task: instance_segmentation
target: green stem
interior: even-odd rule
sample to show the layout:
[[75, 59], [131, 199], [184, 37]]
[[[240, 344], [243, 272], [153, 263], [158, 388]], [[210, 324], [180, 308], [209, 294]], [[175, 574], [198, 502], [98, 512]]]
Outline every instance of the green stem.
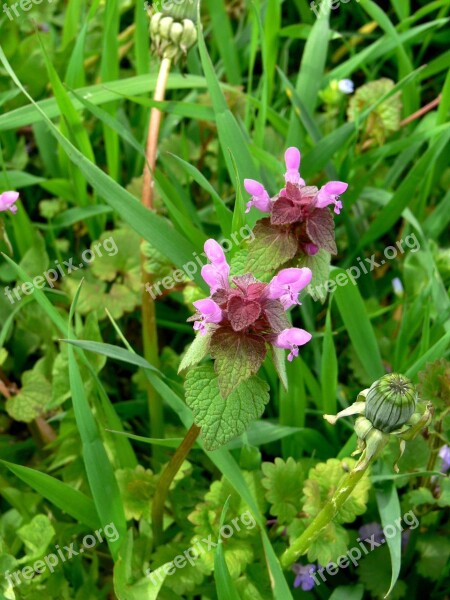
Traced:
[[152, 511], [153, 543], [155, 547], [161, 544], [163, 531], [163, 520], [165, 504], [168, 492], [171, 484], [198, 437], [200, 433], [200, 428], [193, 424], [187, 433], [183, 441], [177, 449], [172, 458], [162, 473], [157, 485], [152, 506]]
[[318, 514], [310, 525], [306, 529], [299, 538], [297, 538], [281, 557], [281, 563], [284, 568], [290, 567], [300, 555], [304, 554], [326, 526], [333, 520], [367, 470], [369, 463], [365, 464], [360, 460], [352, 471], [348, 473], [343, 481], [332, 497]]
[[[144, 270], [145, 257], [141, 255], [142, 307], [142, 326], [143, 350], [144, 356], [149, 363], [157, 367], [159, 362], [158, 349], [158, 339], [156, 319], [155, 302], [147, 289], [152, 285], [152, 277]], [[146, 162], [144, 169], [142, 196], [142, 204], [150, 210], [154, 210], [153, 200], [154, 190], [153, 172], [156, 164], [157, 148], [162, 114], [160, 110], [153, 108], [150, 117], [146, 153]], [[147, 382], [147, 394], [150, 420], [151, 438], [164, 438], [163, 406], [162, 400], [151, 385]], [[154, 100], [159, 101], [164, 100], [167, 83], [171, 67], [171, 59], [164, 58], [161, 63], [154, 94]], [[158, 449], [154, 450], [153, 456], [158, 458]]]

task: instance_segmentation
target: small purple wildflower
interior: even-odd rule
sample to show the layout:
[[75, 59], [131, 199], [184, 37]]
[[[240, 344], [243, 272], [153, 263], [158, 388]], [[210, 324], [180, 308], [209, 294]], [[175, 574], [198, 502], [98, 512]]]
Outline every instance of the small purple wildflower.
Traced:
[[285, 156], [285, 162], [287, 170], [285, 174], [285, 182], [297, 185], [305, 186], [305, 181], [301, 177], [299, 172], [301, 160], [301, 154], [299, 150], [295, 147], [291, 147], [286, 150]]
[[210, 299], [203, 299], [193, 303], [199, 314], [201, 318], [195, 322], [193, 328], [199, 331], [201, 335], [205, 335], [207, 332], [206, 324], [209, 323], [218, 324], [222, 319], [222, 311], [218, 305], [214, 301]]
[[15, 203], [19, 197], [19, 193], [15, 191], [7, 191], [0, 194], [0, 212], [10, 211], [11, 213], [15, 214], [18, 209], [16, 205], [15, 207]]
[[343, 194], [348, 188], [348, 184], [340, 181], [331, 181], [326, 184], [320, 189], [316, 198], [315, 205], [318, 208], [324, 208], [331, 204], [335, 204], [334, 213], [339, 214], [343, 207], [342, 203], [339, 199], [341, 194]]
[[314, 578], [310, 576], [317, 570], [316, 565], [312, 564], [302, 565], [297, 563], [292, 566], [292, 569], [296, 576], [294, 582], [294, 588], [298, 588], [301, 587], [303, 591], [310, 591], [314, 588], [315, 584]]
[[359, 528], [358, 532], [361, 540], [364, 541], [371, 539], [378, 543], [384, 543], [384, 537], [382, 528], [380, 524], [376, 522], [365, 524]]
[[271, 202], [270, 197], [268, 193], [262, 184], [254, 180], [250, 179], [244, 179], [244, 186], [247, 192], [252, 196], [251, 200], [247, 204], [245, 213], [248, 213], [253, 206], [262, 212], [270, 212]]
[[449, 445], [445, 445], [440, 449], [439, 454], [439, 456], [442, 460], [441, 471], [442, 473], [446, 473], [450, 468], [450, 447]]
[[308, 268], [290, 268], [281, 270], [272, 280], [269, 285], [268, 292], [269, 299], [279, 299], [286, 310], [296, 304], [301, 304], [298, 300], [298, 293], [302, 290], [311, 282], [312, 276], [312, 271]]
[[310, 333], [302, 329], [296, 328], [290, 328], [281, 332], [277, 337], [274, 343], [276, 347], [290, 350], [287, 361], [292, 362], [294, 358], [298, 356], [299, 352], [299, 347], [307, 343], [311, 340], [312, 336]]

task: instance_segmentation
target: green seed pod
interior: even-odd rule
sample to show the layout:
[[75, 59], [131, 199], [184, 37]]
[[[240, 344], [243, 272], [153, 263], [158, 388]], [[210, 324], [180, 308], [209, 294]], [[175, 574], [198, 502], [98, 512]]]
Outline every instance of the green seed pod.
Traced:
[[160, 19], [158, 31], [161, 38], [162, 38], [166, 40], [170, 40], [170, 32], [173, 22], [174, 24], [174, 19], [171, 17], [164, 17]]
[[180, 41], [180, 46], [182, 50], [186, 53], [192, 46], [194, 46], [197, 41], [197, 29], [195, 23], [187, 19], [183, 19], [183, 32]]
[[398, 374], [387, 374], [374, 383], [373, 383], [368, 392], [366, 398], [365, 416], [373, 425], [377, 429], [385, 433], [389, 433], [398, 429], [407, 422], [416, 409], [416, 405], [418, 401], [418, 395], [415, 386], [405, 376]]
[[161, 13], [157, 13], [152, 16], [152, 17], [150, 21], [150, 31], [152, 35], [154, 35], [158, 34], [159, 28], [159, 24], [163, 16], [163, 14]]
[[176, 45], [178, 45], [180, 41], [184, 31], [183, 26], [181, 23], [174, 22], [170, 30], [170, 38], [172, 42]]

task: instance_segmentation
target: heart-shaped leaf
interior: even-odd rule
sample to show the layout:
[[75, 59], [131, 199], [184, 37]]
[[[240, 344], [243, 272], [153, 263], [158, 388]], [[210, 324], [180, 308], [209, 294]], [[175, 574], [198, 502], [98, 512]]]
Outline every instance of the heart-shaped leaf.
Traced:
[[254, 323], [260, 315], [261, 311], [261, 307], [259, 303], [254, 301], [250, 301], [238, 296], [232, 297], [228, 303], [228, 318], [234, 331], [242, 331]]

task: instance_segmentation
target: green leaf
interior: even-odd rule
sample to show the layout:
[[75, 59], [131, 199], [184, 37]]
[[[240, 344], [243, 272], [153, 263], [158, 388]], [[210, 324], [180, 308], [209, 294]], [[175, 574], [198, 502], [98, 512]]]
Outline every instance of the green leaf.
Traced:
[[[103, 526], [114, 522], [119, 535], [116, 541], [108, 540], [108, 544], [113, 558], [117, 559], [120, 547], [126, 534], [126, 523], [123, 505], [118, 486], [106, 451], [98, 432], [97, 425], [87, 399], [85, 389], [75, 357], [75, 349], [69, 344], [68, 349], [69, 375], [73, 406], [78, 429], [81, 437], [84, 462], [89, 483], [100, 520]], [[72, 321], [77, 299], [77, 296], [72, 305], [68, 323]], [[69, 337], [71, 337], [71, 331], [69, 326]]]
[[22, 560], [25, 562], [42, 557], [44, 554], [55, 535], [55, 531], [48, 517], [42, 514], [37, 514], [30, 522], [17, 530], [17, 535], [23, 542], [27, 550], [27, 556]]
[[22, 377], [22, 387], [19, 393], [15, 396], [13, 396], [6, 401], [6, 409], [8, 413], [14, 420], [29, 423], [44, 413], [52, 394], [52, 387], [50, 383], [43, 374], [35, 370], [25, 372]]
[[[371, 323], [368, 317], [366, 309], [358, 287], [350, 282], [343, 286], [339, 285], [334, 293], [334, 297], [343, 321], [357, 355], [371, 381], [375, 381], [383, 375], [385, 371], [381, 358], [380, 352], [375, 334]], [[341, 269], [333, 269], [331, 277], [334, 281], [343, 273], [347, 279], [347, 273]]]
[[293, 233], [286, 232], [283, 228], [270, 225], [269, 219], [263, 219], [257, 223], [253, 231], [255, 236], [254, 240], [249, 246], [249, 251], [246, 268], [246, 272], [252, 272], [256, 277], [260, 274], [270, 273], [277, 269], [286, 262], [294, 257], [297, 251], [298, 243], [296, 238]]
[[416, 564], [418, 573], [423, 577], [436, 581], [440, 580], [448, 563], [450, 556], [450, 540], [446, 537], [433, 533], [421, 533], [417, 543], [417, 547], [420, 553], [420, 557]]
[[2, 460], [0, 462], [19, 478], [60, 509], [81, 523], [93, 530], [100, 528], [100, 522], [97, 515], [94, 503], [91, 498], [60, 481], [46, 474], [24, 466], [18, 465]]
[[152, 471], [139, 465], [132, 469], [123, 469], [116, 471], [116, 476], [123, 501], [126, 520], [134, 519], [139, 521], [141, 518], [150, 519], [150, 503], [154, 495], [156, 487], [156, 478]]
[[166, 577], [167, 573], [163, 567], [152, 572], [150, 577], [145, 577], [137, 581], [133, 581], [132, 574], [133, 548], [133, 530], [130, 529], [122, 546], [117, 560], [114, 566], [114, 591], [119, 600], [156, 600]]
[[195, 368], [188, 373], [185, 384], [186, 394], [186, 402], [193, 412], [196, 425], [201, 428], [201, 437], [206, 448], [211, 451], [219, 448], [245, 431], [251, 421], [258, 419], [262, 415], [265, 406], [269, 400], [269, 386], [259, 378], [253, 377], [243, 382], [224, 400], [219, 391], [218, 380], [214, 373], [213, 367], [208, 365]]
[[[224, 554], [224, 547], [220, 540], [216, 550], [214, 564], [215, 567], [214, 572], [216, 583], [216, 588], [218, 596], [218, 600], [241, 600], [230, 575]], [[224, 526], [225, 519], [228, 509], [230, 496], [223, 507], [223, 508], [220, 520], [220, 527]]]
[[[353, 459], [347, 458], [342, 461], [334, 458], [322, 463], [317, 464], [314, 468], [309, 471], [308, 478], [305, 482], [303, 490], [305, 498], [303, 510], [310, 518], [315, 517], [325, 505], [343, 480], [356, 463]], [[368, 500], [368, 494], [371, 484], [367, 472], [358, 483], [352, 493], [340, 509], [335, 518], [338, 523], [352, 523], [357, 517], [365, 512]]]
[[305, 255], [299, 258], [298, 263], [299, 268], [307, 267], [311, 269], [313, 276], [310, 284], [307, 289], [308, 293], [312, 296], [313, 300], [319, 300], [323, 303], [326, 299], [327, 295], [326, 285], [330, 277], [330, 267], [331, 255], [323, 249], [320, 249], [316, 255], [312, 256]]
[[311, 240], [315, 245], [329, 253], [334, 255], [337, 254], [337, 249], [335, 239], [334, 226], [334, 219], [331, 211], [322, 209], [323, 210], [315, 210], [308, 218], [306, 223], [307, 232]]
[[289, 457], [286, 462], [280, 458], [275, 458], [274, 463], [266, 462], [262, 464], [262, 471], [264, 476], [262, 483], [266, 490], [266, 498], [271, 505], [270, 514], [276, 517], [279, 524], [287, 524], [291, 522], [296, 515], [300, 512], [302, 505], [302, 493], [305, 476], [302, 466], [291, 457]]
[[[389, 561], [388, 548], [384, 546], [374, 550], [362, 559], [359, 564], [357, 572], [360, 580], [364, 585], [365, 589], [370, 593], [372, 598], [377, 598], [381, 600], [386, 598], [386, 591], [389, 585], [389, 574], [388, 570], [384, 568], [380, 568], [380, 565], [385, 565]], [[403, 581], [398, 581], [389, 598], [389, 599], [398, 600], [406, 595], [407, 587]]]
[[[397, 490], [393, 481], [382, 483], [382, 486], [375, 488], [376, 498], [383, 528], [388, 525], [392, 528], [392, 524], [399, 522], [401, 518], [401, 510]], [[385, 597], [390, 594], [397, 582], [400, 573], [401, 565], [401, 529], [395, 526], [395, 532], [393, 536], [386, 536], [386, 542], [390, 552], [392, 571], [389, 590], [385, 590]]]
[[207, 333], [204, 335], [198, 333], [184, 355], [180, 364], [178, 371], [179, 373], [198, 364], [208, 353], [211, 337], [211, 333]]
[[219, 387], [223, 398], [227, 398], [239, 385], [257, 372], [261, 366], [266, 356], [266, 347], [264, 339], [260, 336], [237, 332], [230, 330], [220, 329], [211, 337], [210, 350], [212, 358], [215, 359], [215, 370], [218, 376]]

